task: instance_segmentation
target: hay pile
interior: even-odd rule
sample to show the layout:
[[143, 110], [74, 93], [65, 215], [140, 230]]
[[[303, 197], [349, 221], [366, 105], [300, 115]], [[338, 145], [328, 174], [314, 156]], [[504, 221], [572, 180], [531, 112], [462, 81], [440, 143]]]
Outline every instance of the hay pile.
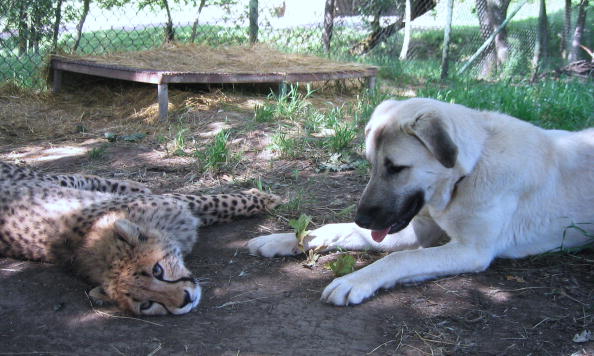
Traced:
[[362, 64], [333, 62], [327, 59], [309, 55], [284, 53], [263, 45], [250, 46], [212, 47], [204, 45], [182, 44], [169, 44], [159, 48], [142, 51], [113, 53], [93, 56], [61, 55], [59, 57], [76, 60], [92, 61], [97, 63], [143, 69], [177, 72], [210, 73], [304, 73], [336, 71], [364, 71], [370, 67]]

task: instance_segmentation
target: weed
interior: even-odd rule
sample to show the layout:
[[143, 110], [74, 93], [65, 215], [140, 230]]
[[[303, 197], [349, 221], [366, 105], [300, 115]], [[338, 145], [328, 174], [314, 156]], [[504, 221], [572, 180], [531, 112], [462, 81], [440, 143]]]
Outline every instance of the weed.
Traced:
[[295, 216], [296, 213], [303, 210], [304, 205], [311, 201], [306, 198], [304, 191], [300, 188], [295, 194], [288, 202], [284, 204], [277, 208], [282, 215], [288, 215]]
[[300, 247], [303, 248], [304, 246], [304, 239], [307, 235], [308, 231], [307, 230], [308, 225], [310, 224], [312, 220], [311, 217], [305, 214], [301, 214], [298, 219], [290, 219], [288, 223], [295, 231], [298, 242]]
[[357, 204], [352, 204], [343, 209], [342, 208], [339, 212], [335, 213], [335, 218], [338, 219], [348, 219], [350, 220], [352, 218], [357, 206], [355, 205]]
[[307, 227], [312, 221], [311, 217], [305, 214], [301, 214], [298, 219], [290, 219], [288, 223], [294, 229], [298, 243], [298, 245], [303, 252], [307, 256], [303, 266], [309, 267], [313, 267], [317, 262], [320, 256], [319, 251], [325, 247], [319, 247], [306, 251], [305, 243], [304, 239], [306, 238], [308, 234]]
[[107, 148], [107, 144], [100, 145], [102, 146], [92, 148], [88, 153], [88, 158], [91, 160], [99, 160], [105, 158], [105, 156]]
[[257, 122], [271, 122], [277, 120], [281, 120], [285, 119], [293, 121], [307, 115], [310, 109], [311, 104], [307, 100], [314, 92], [308, 88], [308, 89], [305, 95], [301, 94], [298, 85], [291, 85], [287, 93], [281, 93], [277, 99], [273, 92], [267, 98], [273, 102], [261, 105], [257, 105], [254, 109], [254, 120]]
[[336, 277], [344, 276], [345, 275], [351, 273], [355, 270], [356, 261], [355, 257], [347, 253], [341, 253], [337, 259], [326, 264], [325, 267], [333, 271]]
[[267, 122], [271, 122], [275, 120], [275, 109], [273, 105], [265, 104], [263, 105], [257, 104], [254, 109], [254, 120], [257, 122], [263, 123]]
[[188, 130], [187, 128], [182, 128], [178, 129], [173, 140], [172, 145], [172, 154], [176, 156], [185, 156], [186, 154], [185, 149], [186, 151], [186, 137], [185, 135]]
[[357, 129], [353, 125], [346, 123], [342, 124], [339, 124], [334, 127], [334, 135], [327, 138], [324, 144], [331, 152], [338, 153], [345, 151], [350, 148], [353, 142], [357, 136]]
[[278, 152], [281, 158], [297, 158], [301, 156], [303, 151], [303, 140], [294, 137], [290, 137], [286, 132], [281, 131], [273, 135], [271, 139], [271, 144], [270, 146], [273, 151]]
[[222, 130], [216, 134], [212, 142], [208, 144], [203, 151], [196, 151], [193, 155], [200, 160], [204, 169], [208, 171], [218, 171], [231, 160], [231, 152], [228, 145], [228, 141], [230, 136], [230, 130]]

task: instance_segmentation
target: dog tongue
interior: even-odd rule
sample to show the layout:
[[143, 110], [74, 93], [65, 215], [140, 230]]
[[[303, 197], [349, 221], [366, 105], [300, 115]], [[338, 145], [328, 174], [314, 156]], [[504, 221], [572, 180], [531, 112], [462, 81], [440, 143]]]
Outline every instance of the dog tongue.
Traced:
[[390, 227], [387, 228], [383, 230], [372, 230], [372, 232], [371, 234], [374, 241], [378, 242], [382, 242], [388, 233], [390, 229]]

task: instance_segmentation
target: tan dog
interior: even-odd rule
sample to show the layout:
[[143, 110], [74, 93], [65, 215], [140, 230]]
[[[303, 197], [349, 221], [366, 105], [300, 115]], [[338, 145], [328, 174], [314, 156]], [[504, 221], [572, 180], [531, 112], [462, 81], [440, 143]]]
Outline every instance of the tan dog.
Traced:
[[[580, 246], [592, 241], [594, 230], [594, 129], [575, 132], [542, 129], [528, 123], [500, 113], [475, 111], [464, 106], [417, 98], [404, 101], [385, 101], [376, 108], [366, 128], [366, 157], [372, 165], [371, 178], [359, 203], [355, 224], [333, 224], [324, 226], [310, 233], [306, 248], [311, 249], [323, 246], [328, 250], [337, 248], [397, 251], [351, 274], [336, 279], [322, 292], [322, 300], [336, 305], [359, 304], [380, 288], [390, 288], [397, 283], [422, 280], [447, 275], [485, 270], [495, 257], [518, 258], [559, 249]], [[261, 236], [251, 240], [248, 245], [250, 252], [268, 257], [300, 253], [294, 233]], [[434, 246], [436, 241], [447, 236], [450, 241], [440, 246]]]

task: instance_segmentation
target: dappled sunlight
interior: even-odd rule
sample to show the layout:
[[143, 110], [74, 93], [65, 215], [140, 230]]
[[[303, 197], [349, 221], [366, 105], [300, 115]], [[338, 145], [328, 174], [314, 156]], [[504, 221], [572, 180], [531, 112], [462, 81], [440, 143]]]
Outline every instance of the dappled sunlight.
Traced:
[[229, 123], [225, 122], [212, 122], [207, 125], [206, 130], [201, 130], [198, 134], [199, 137], [208, 138], [216, 136], [219, 133], [223, 130], [226, 130], [231, 128], [232, 127]]
[[49, 148], [37, 146], [30, 146], [24, 149], [21, 149], [21, 152], [13, 152], [5, 156], [10, 160], [24, 160], [31, 163], [38, 162], [45, 162], [52, 161], [64, 158], [69, 158], [81, 156], [86, 154], [93, 148], [84, 146], [99, 142], [96, 140], [91, 140], [77, 146], [71, 145], [56, 147], [51, 147]]
[[0, 278], [6, 278], [11, 277], [19, 273], [32, 268], [33, 264], [29, 262], [21, 261], [4, 260], [0, 265]]
[[512, 299], [513, 295], [510, 293], [514, 290], [508, 290], [491, 287], [480, 286], [475, 289], [483, 294], [483, 296], [496, 303], [504, 303], [508, 302]]

